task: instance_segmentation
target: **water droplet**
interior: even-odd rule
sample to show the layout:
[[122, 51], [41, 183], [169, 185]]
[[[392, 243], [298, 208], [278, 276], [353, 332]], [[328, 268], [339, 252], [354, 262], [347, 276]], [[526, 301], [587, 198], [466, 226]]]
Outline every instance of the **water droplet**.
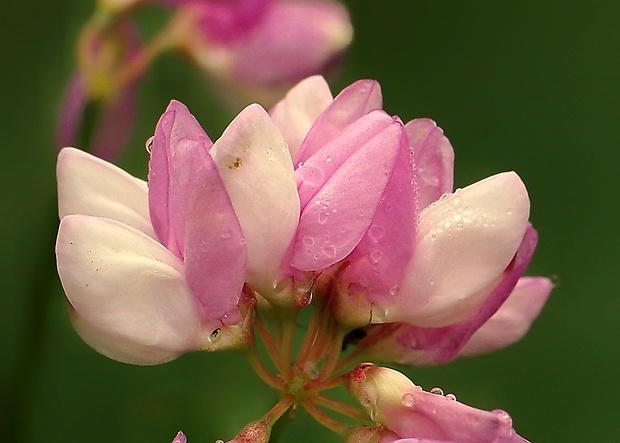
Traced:
[[230, 230], [226, 229], [222, 231], [220, 235], [221, 238], [228, 238], [232, 237], [232, 232]]
[[304, 162], [302, 161], [303, 162], [299, 162], [297, 166], [298, 169], [303, 167], [304, 166]]
[[221, 337], [221, 328], [216, 328], [216, 329], [212, 331], [209, 337], [209, 341], [212, 343], [216, 343]]
[[414, 397], [411, 393], [407, 393], [403, 395], [401, 400], [403, 405], [406, 407], [412, 407], [414, 403]]
[[225, 443], [223, 440], [219, 439], [214, 442], [216, 443]]
[[389, 293], [392, 295], [396, 295], [399, 291], [399, 285], [396, 284], [389, 288]]
[[444, 393], [442, 389], [438, 387], [435, 387], [430, 390], [431, 395], [432, 394], [439, 395], [444, 395]]
[[327, 257], [332, 258], [336, 256], [336, 250], [334, 246], [328, 245], [326, 245], [322, 247], [321, 250]]
[[147, 152], [150, 154], [152, 153], [153, 142], [154, 138], [152, 135], [151, 137], [147, 139], [145, 146]]
[[327, 156], [326, 161], [328, 162], [332, 162], [333, 160], [331, 156]]
[[456, 396], [453, 394], [446, 394], [446, 396], [445, 397], [450, 400], [455, 401], [456, 401]]
[[304, 245], [308, 246], [312, 246], [314, 243], [314, 239], [311, 237], [304, 237], [303, 240], [302, 239]]
[[369, 229], [368, 233], [371, 240], [376, 241], [378, 241], [384, 236], [385, 232], [385, 228], [383, 226], [379, 225], [372, 225]]
[[322, 224], [326, 223], [328, 215], [330, 215], [327, 213], [322, 211], [320, 212], [319, 213], [317, 217], [319, 223]]
[[510, 424], [512, 424], [512, 419], [509, 414], [505, 411], [500, 409], [496, 409], [491, 412], [501, 420], [506, 422]]
[[375, 264], [379, 262], [381, 260], [382, 256], [382, 252], [378, 250], [376, 250], [371, 253], [370, 258], [371, 263]]

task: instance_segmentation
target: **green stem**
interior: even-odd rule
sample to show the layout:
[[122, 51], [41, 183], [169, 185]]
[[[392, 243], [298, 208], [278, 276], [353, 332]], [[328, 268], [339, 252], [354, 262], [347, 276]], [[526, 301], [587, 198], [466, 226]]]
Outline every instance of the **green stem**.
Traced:
[[269, 386], [276, 390], [280, 391], [284, 390], [285, 386], [284, 382], [282, 380], [278, 379], [266, 369], [260, 357], [256, 348], [255, 343], [252, 344], [246, 355], [252, 367], [260, 379], [264, 382]]

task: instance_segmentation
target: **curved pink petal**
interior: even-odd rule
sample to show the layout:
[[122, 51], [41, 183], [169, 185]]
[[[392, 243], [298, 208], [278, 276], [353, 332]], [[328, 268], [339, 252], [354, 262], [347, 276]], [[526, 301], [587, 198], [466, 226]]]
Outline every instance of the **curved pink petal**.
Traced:
[[330, 178], [312, 198], [303, 210], [299, 223], [292, 261], [292, 265], [299, 270], [317, 270], [326, 268], [347, 256], [357, 245], [367, 230], [392, 174], [404, 135], [402, 124], [396, 120], [371, 138], [342, 163], [340, 167], [331, 174], [325, 174]]
[[138, 349], [151, 348], [157, 354], [168, 353], [171, 357], [187, 351], [198, 349], [203, 327], [198, 304], [185, 281], [181, 262], [159, 243], [141, 232], [117, 221], [83, 215], [71, 215], [61, 219], [56, 248], [58, 270], [67, 298], [78, 315], [88, 326], [81, 329], [92, 339], [92, 331], [101, 331], [104, 335], [101, 340], [106, 342], [104, 351], [113, 358], [117, 357], [126, 360], [128, 346]]
[[440, 128], [431, 119], [417, 119], [409, 122], [405, 125], [416, 168], [416, 182], [418, 189], [418, 203], [420, 210], [428, 206], [433, 202], [439, 200], [441, 195], [453, 192], [453, 181], [454, 153], [452, 147]]
[[215, 163], [239, 220], [247, 246], [247, 269], [246, 282], [266, 295], [273, 291], [279, 278], [279, 271], [284, 257], [295, 234], [299, 218], [299, 198], [294, 180], [292, 163], [288, 149], [280, 133], [264, 109], [257, 105], [251, 105], [239, 114], [213, 146], [210, 153]]
[[407, 275], [400, 289], [400, 293], [387, 308], [390, 322], [403, 322], [426, 327], [441, 327], [467, 319], [476, 313], [485, 301], [488, 292], [497, 285], [503, 273], [513, 258], [521, 242], [528, 223], [529, 209], [529, 199], [524, 185], [515, 173], [503, 173], [488, 178], [445, 197], [425, 209], [420, 215], [416, 251], [408, 267]]
[[59, 153], [57, 165], [58, 200], [60, 218], [74, 214], [81, 214], [107, 218], [122, 222], [137, 229], [154, 238], [155, 234], [151, 225], [148, 209], [147, 194], [147, 187], [145, 182], [130, 175], [114, 165], [82, 151], [72, 148], [65, 148]]
[[294, 163], [300, 148], [301, 144], [317, 118], [333, 100], [328, 84], [322, 76], [312, 76], [303, 80], [291, 89], [282, 100], [275, 105], [269, 112], [272, 119], [281, 132], [286, 143]]
[[241, 319], [235, 308], [238, 304], [246, 272], [246, 255], [245, 242], [239, 221], [213, 160], [205, 150], [199, 150], [198, 161], [191, 172], [195, 186], [191, 188], [187, 209], [185, 232], [184, 264], [187, 283], [202, 304], [205, 318], [212, 321], [223, 320], [228, 324], [235, 324]]
[[311, 200], [341, 167], [356, 153], [371, 140], [396, 123], [393, 119], [382, 111], [372, 111], [354, 122], [310, 157], [309, 159], [299, 166], [295, 173], [301, 208], [305, 208]]
[[522, 277], [504, 303], [500, 307], [471, 337], [459, 352], [457, 356], [474, 356], [494, 351], [509, 346], [522, 338], [528, 331], [532, 323], [538, 316], [547, 300], [553, 286], [549, 279], [541, 277]]
[[205, 156], [212, 143], [195, 119], [184, 105], [176, 101], [172, 101], [158, 122], [152, 142], [148, 181], [149, 189], [149, 209], [153, 227], [160, 241], [179, 258], [183, 258], [186, 218], [191, 190], [201, 185], [198, 177], [191, 172], [204, 165]]
[[296, 164], [304, 162], [330, 141], [335, 138], [354, 122], [371, 111], [382, 109], [382, 97], [379, 83], [371, 80], [360, 80], [345, 88], [322, 113], [317, 119], [307, 135], [300, 148]]
[[[403, 279], [405, 271], [414, 251], [417, 220], [416, 187], [414, 177], [414, 169], [407, 139], [402, 136], [394, 169], [372, 219], [371, 224], [361, 240], [350, 256], [351, 266], [347, 268], [341, 276], [339, 280], [356, 284], [359, 290], [363, 290], [368, 301], [379, 306], [385, 304], [385, 298], [394, 297], [398, 290], [398, 286]], [[353, 291], [355, 287], [349, 286], [349, 292]]]

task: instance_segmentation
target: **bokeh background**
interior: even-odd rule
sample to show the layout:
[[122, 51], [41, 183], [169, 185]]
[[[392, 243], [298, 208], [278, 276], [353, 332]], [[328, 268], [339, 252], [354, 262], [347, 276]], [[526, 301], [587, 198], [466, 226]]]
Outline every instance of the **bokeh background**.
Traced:
[[[529, 274], [551, 276], [558, 285], [542, 314], [524, 341], [495, 354], [433, 368], [407, 369], [406, 374], [427, 389], [438, 385], [470, 405], [509, 410], [518, 432], [534, 442], [616, 441], [620, 432], [619, 382], [620, 342], [618, 166], [620, 162], [620, 2], [613, 0], [448, 1], [348, 0], [356, 37], [340, 75], [332, 80], [334, 93], [358, 78], [374, 78], [382, 83], [386, 109], [404, 120], [424, 116], [437, 120], [456, 150], [456, 185], [463, 186], [499, 171], [516, 170], [527, 184], [532, 203], [531, 218], [541, 237]], [[52, 247], [55, 228], [54, 123], [65, 80], [74, 67], [74, 41], [93, 7], [89, 0], [5, 1], [0, 16], [1, 159], [1, 198], [2, 278], [0, 294], [0, 440], [4, 442], [169, 442], [179, 428], [188, 434], [190, 443], [231, 439], [246, 422], [258, 418], [272, 405], [273, 395], [257, 379], [242, 358], [234, 355], [191, 354], [159, 367], [134, 367], [111, 361], [88, 348], [72, 330], [54, 267]], [[175, 56], [161, 58], [149, 73], [141, 91], [139, 124], [130, 149], [119, 163], [141, 178], [146, 176], [145, 141], [171, 97], [184, 101], [215, 139], [233, 116], [214, 99], [201, 75]], [[339, 441], [301, 414], [280, 441]]]

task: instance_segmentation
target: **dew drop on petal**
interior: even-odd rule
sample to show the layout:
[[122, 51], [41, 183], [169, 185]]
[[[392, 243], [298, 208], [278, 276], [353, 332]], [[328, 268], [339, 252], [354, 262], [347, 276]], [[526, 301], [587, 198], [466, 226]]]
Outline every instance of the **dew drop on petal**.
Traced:
[[370, 258], [371, 263], [375, 264], [379, 262], [381, 260], [382, 256], [382, 252], [378, 250], [376, 250], [371, 253]]
[[154, 137], [152, 136], [148, 138], [145, 145], [146, 150], [148, 154], [151, 154], [152, 150], [153, 143]]
[[332, 258], [336, 256], [336, 249], [334, 246], [328, 245], [326, 245], [322, 247], [321, 250], [327, 257]]
[[312, 246], [314, 243], [314, 239], [312, 237], [306, 236], [308, 237], [304, 237], [303, 240], [302, 239], [304, 245], [308, 246]]
[[502, 421], [512, 424], [512, 420], [509, 414], [505, 411], [500, 409], [492, 410], [492, 414], [496, 416]]
[[368, 234], [371, 240], [376, 241], [378, 241], [383, 237], [385, 233], [385, 229], [383, 226], [379, 225], [373, 225], [368, 229]]
[[214, 442], [216, 443], [225, 443], [223, 440], [219, 439]]
[[435, 387], [430, 390], [431, 395], [432, 394], [439, 395], [444, 395], [444, 393], [442, 389], [438, 387]]
[[326, 223], [328, 215], [330, 215], [327, 213], [322, 211], [320, 212], [319, 213], [317, 217], [319, 223], [322, 224]]
[[445, 397], [450, 400], [455, 401], [456, 401], [456, 396], [453, 394], [446, 394], [446, 396]]
[[222, 231], [220, 235], [221, 238], [228, 238], [232, 237], [232, 232], [230, 230], [226, 229]]
[[414, 402], [414, 398], [412, 394], [411, 393], [407, 393], [403, 395], [401, 400], [403, 405], [408, 408], [413, 406]]
[[327, 156], [326, 161], [328, 162], [332, 162], [333, 160], [331, 156]]

